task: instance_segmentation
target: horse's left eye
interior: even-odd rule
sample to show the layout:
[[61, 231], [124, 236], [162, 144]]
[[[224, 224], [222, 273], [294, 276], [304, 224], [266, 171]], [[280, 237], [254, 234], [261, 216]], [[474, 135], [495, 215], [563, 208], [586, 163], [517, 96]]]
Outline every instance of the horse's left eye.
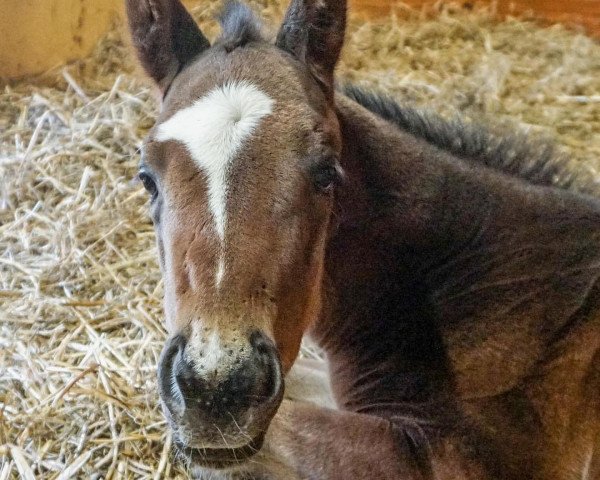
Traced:
[[315, 185], [320, 192], [327, 193], [332, 190], [335, 185], [339, 181], [340, 175], [338, 170], [334, 164], [326, 163], [328, 164], [319, 165], [313, 172], [313, 177]]
[[154, 198], [157, 194], [158, 190], [157, 189], [156, 183], [152, 177], [148, 172], [144, 171], [139, 171], [138, 177], [149, 194]]

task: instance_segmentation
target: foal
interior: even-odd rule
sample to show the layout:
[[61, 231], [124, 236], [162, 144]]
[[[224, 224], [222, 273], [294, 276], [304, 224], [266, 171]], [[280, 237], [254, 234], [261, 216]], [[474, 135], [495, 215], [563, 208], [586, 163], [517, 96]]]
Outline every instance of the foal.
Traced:
[[[273, 45], [262, 37], [258, 23], [246, 7], [231, 2], [222, 17], [223, 35], [211, 46], [178, 0], [127, 0], [127, 9], [134, 42], [145, 71], [153, 78], [163, 94], [162, 111], [144, 146], [140, 177], [150, 194], [165, 287], [165, 312], [169, 338], [158, 366], [161, 400], [179, 450], [200, 477], [347, 479], [600, 479], [600, 204], [596, 199], [556, 185], [568, 184], [566, 169], [541, 146], [528, 146], [517, 139], [498, 140], [482, 131], [405, 110], [383, 98], [352, 88], [343, 93], [334, 90], [334, 69], [343, 43], [347, 5], [341, 0], [293, 0]], [[284, 399], [284, 383], [307, 333], [326, 351], [336, 409]]]

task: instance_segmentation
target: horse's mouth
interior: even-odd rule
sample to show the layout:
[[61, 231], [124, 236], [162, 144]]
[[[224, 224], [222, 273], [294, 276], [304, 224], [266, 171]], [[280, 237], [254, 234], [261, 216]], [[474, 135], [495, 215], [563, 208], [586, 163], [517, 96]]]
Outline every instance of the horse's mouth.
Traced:
[[188, 459], [194, 466], [198, 467], [218, 470], [239, 468], [245, 464], [247, 460], [256, 454], [262, 446], [264, 435], [261, 435], [244, 446], [231, 448], [198, 448], [190, 447], [180, 444], [175, 445], [178, 452]]

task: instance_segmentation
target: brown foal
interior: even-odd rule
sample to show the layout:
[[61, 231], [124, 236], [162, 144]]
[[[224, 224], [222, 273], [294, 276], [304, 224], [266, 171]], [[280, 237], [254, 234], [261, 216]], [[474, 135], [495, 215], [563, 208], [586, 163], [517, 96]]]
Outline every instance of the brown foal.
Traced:
[[[150, 194], [165, 287], [165, 315], [170, 336], [158, 366], [161, 400], [178, 449], [198, 478], [351, 479], [600, 479], [600, 201], [569, 187], [570, 174], [550, 150], [516, 136], [498, 139], [480, 129], [403, 108], [385, 98], [353, 88], [336, 92], [333, 73], [344, 39], [346, 2], [341, 0], [293, 0], [274, 43], [266, 40], [248, 7], [230, 2], [221, 17], [223, 35], [211, 45], [178, 0], [126, 0], [130, 26], [141, 63], [159, 87], [163, 98], [160, 116], [145, 142], [140, 177]], [[334, 402], [329, 407], [291, 393], [297, 353], [304, 335], [309, 335], [325, 350]], [[300, 365], [300, 377], [324, 378], [320, 370]], [[308, 399], [324, 398], [316, 389], [306, 389]]]

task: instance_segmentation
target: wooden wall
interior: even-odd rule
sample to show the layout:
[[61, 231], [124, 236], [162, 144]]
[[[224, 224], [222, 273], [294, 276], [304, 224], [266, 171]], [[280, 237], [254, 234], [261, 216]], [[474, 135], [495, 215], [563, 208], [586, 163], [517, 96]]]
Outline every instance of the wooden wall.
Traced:
[[74, 59], [83, 57], [89, 53], [101, 35], [107, 31], [123, 0], [0, 0], [0, 77], [16, 77], [41, 72]]
[[[487, 4], [495, 3], [498, 13], [502, 15], [529, 14], [547, 23], [563, 23], [570, 26], [582, 25], [592, 36], [600, 38], [600, 0], [451, 0], [455, 3], [464, 5]], [[353, 7], [370, 17], [386, 16], [399, 1], [395, 0], [350, 0]], [[437, 2], [433, 0], [401, 0], [402, 3], [417, 9], [429, 7]]]
[[[17, 77], [40, 72], [88, 54], [98, 39], [106, 30], [116, 15], [122, 15], [122, 0], [0, 0], [0, 77]], [[533, 12], [536, 16], [551, 22], [584, 25], [590, 33], [600, 38], [600, 0], [496, 0], [500, 14]], [[385, 17], [399, 1], [415, 8], [425, 8], [436, 0], [350, 0], [352, 10], [371, 19]], [[461, 4], [488, 3], [494, 0], [458, 0]], [[189, 4], [199, 0], [184, 0]]]
[[[65, 63], [88, 55], [98, 40], [109, 28], [115, 19], [124, 15], [124, 0], [0, 0], [0, 78], [15, 78], [42, 72]], [[221, 0], [182, 0], [186, 5], [190, 6], [201, 1], [223, 1]]]

